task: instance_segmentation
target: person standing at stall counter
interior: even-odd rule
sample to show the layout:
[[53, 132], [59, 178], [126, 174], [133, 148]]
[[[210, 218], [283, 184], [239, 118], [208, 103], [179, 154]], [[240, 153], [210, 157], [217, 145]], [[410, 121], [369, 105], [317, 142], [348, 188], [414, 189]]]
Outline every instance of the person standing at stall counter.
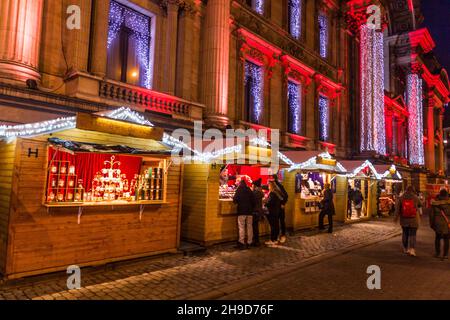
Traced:
[[419, 215], [418, 208], [422, 206], [419, 199], [416, 195], [412, 186], [408, 186], [404, 194], [399, 197], [396, 203], [395, 208], [395, 217], [394, 221], [397, 222], [399, 219], [403, 232], [402, 240], [403, 246], [403, 252], [411, 256], [416, 256], [415, 248], [416, 242], [416, 236], [417, 230], [419, 226], [419, 221], [420, 217]]
[[269, 190], [270, 192], [267, 201], [265, 205], [269, 211], [268, 218], [271, 230], [271, 235], [270, 240], [265, 242], [266, 245], [273, 245], [278, 244], [278, 238], [280, 230], [279, 225], [280, 220], [279, 219], [283, 197], [279, 189], [274, 181], [269, 181]]
[[259, 237], [259, 223], [262, 218], [263, 220], [263, 202], [264, 194], [261, 188], [261, 185], [262, 179], [260, 178], [252, 182], [252, 189], [255, 200], [255, 206], [253, 212], [253, 241], [252, 245], [255, 246], [260, 246]]
[[319, 215], [319, 230], [324, 230], [324, 218], [326, 214], [328, 218], [328, 233], [332, 233], [333, 231], [333, 215], [335, 214], [335, 210], [333, 200], [333, 194], [329, 183], [324, 184], [324, 190], [323, 199], [321, 202], [322, 209]]
[[280, 231], [281, 231], [279, 239], [280, 243], [285, 243], [286, 239], [286, 233], [285, 212], [285, 206], [288, 200], [288, 194], [284, 187], [278, 179], [278, 175], [274, 174], [273, 176], [274, 182], [276, 186], [279, 190], [281, 195], [282, 195], [281, 206], [279, 215], [280, 227]]
[[[233, 198], [233, 202], [237, 204], [238, 223], [239, 239], [237, 247], [239, 249], [245, 249], [252, 244], [253, 236], [253, 212], [255, 205], [255, 199], [252, 191], [246, 184], [245, 180], [241, 180], [239, 185]], [[246, 232], [247, 234], [247, 242], [246, 239]]]

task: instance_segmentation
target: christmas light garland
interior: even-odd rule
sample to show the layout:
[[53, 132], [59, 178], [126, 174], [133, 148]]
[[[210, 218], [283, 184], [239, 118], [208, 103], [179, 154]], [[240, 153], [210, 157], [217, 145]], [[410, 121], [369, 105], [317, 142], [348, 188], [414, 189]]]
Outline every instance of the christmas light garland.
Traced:
[[258, 14], [263, 15], [264, 13], [264, 0], [253, 0], [254, 2], [253, 1], [254, 7], [254, 9]]
[[302, 3], [303, 0], [289, 0], [289, 27], [290, 33], [296, 40], [300, 39], [301, 35]]
[[297, 84], [293, 82], [289, 81], [288, 84], [288, 100], [290, 120], [289, 127], [289, 132], [296, 134], [301, 134], [301, 85]]
[[139, 63], [144, 71], [143, 80], [143, 87], [150, 89], [152, 86], [152, 73], [153, 75], [152, 67], [153, 63], [150, 60], [150, 17], [144, 15], [134, 10], [128, 8], [112, 0], [110, 4], [109, 21], [109, 26], [107, 43], [107, 47], [109, 50], [112, 44], [119, 34], [122, 27], [125, 27], [131, 30], [131, 38], [136, 41], [136, 52]]
[[250, 86], [250, 93], [253, 99], [253, 105], [250, 111], [250, 122], [258, 124], [262, 122], [263, 104], [263, 68], [249, 61], [245, 61], [245, 77], [246, 81]]
[[424, 155], [423, 134], [423, 126], [422, 81], [418, 74], [408, 74], [407, 78], [406, 99], [409, 114], [408, 123], [408, 140], [409, 160], [411, 164], [418, 165], [425, 165]]
[[360, 120], [361, 138], [360, 151], [375, 151], [380, 154], [386, 154], [385, 116], [384, 109], [384, 65], [383, 42], [383, 34], [368, 27], [367, 25], [363, 24], [360, 31], [361, 37], [360, 45], [361, 67], [360, 73], [361, 79], [361, 113]]
[[54, 132], [63, 130], [72, 129], [76, 127], [76, 117], [64, 117], [66, 118], [61, 118], [34, 123], [18, 125], [10, 126], [0, 126], [0, 137], [5, 138], [11, 138], [23, 136], [32, 136]]
[[328, 54], [329, 29], [327, 16], [325, 14], [321, 13], [318, 17], [319, 31], [319, 49], [320, 55], [322, 58], [326, 58]]
[[364, 169], [364, 168], [369, 167], [370, 169], [373, 173], [376, 179], [381, 179], [382, 177], [377, 171], [370, 161], [368, 160], [366, 160], [363, 164], [358, 167], [351, 173], [347, 175], [350, 179], [351, 178], [355, 177], [358, 173]]
[[113, 119], [126, 121], [131, 122], [142, 125], [150, 126], [153, 127], [154, 125], [148, 120], [143, 116], [127, 107], [122, 107], [120, 108], [115, 110], [105, 115], [108, 117]]
[[319, 107], [319, 139], [322, 141], [328, 141], [329, 137], [329, 100], [328, 98], [321, 95], [319, 95], [319, 103], [318, 101]]

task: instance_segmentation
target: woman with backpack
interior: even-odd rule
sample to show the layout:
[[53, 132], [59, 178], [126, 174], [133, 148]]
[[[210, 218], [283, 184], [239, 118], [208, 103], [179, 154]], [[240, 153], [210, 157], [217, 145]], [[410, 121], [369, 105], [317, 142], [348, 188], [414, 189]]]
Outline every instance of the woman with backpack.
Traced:
[[411, 256], [416, 256], [415, 248], [416, 242], [416, 238], [417, 230], [419, 226], [419, 221], [420, 217], [419, 213], [418, 208], [422, 206], [420, 201], [414, 191], [413, 186], [408, 186], [404, 194], [398, 198], [395, 208], [395, 223], [399, 220], [403, 231], [402, 241], [403, 245], [403, 252]]
[[[448, 259], [449, 248], [450, 230], [450, 202], [449, 195], [446, 189], [442, 189], [436, 201], [432, 201], [432, 210], [429, 216], [430, 222], [430, 226], [435, 232], [435, 257], [444, 260]], [[441, 239], [444, 242], [443, 255], [440, 255], [441, 251]]]

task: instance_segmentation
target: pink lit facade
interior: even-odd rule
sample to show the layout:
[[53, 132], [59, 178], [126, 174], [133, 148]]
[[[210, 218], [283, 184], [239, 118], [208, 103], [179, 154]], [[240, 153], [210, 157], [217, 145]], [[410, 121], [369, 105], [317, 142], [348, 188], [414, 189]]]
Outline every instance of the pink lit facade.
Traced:
[[[236, 0], [160, 0], [150, 1], [128, 0], [75, 0], [71, 3], [79, 6], [82, 12], [80, 29], [69, 30], [62, 21], [67, 14], [57, 0], [3, 0], [0, 5], [0, 15], [11, 17], [0, 22], [0, 121], [5, 124], [31, 122], [70, 115], [78, 111], [94, 112], [122, 106], [149, 113], [155, 124], [169, 131], [179, 127], [191, 129], [195, 120], [204, 121], [205, 127], [280, 129], [283, 150], [327, 150], [340, 158], [364, 158], [377, 162], [398, 164], [413, 180], [414, 172], [442, 173], [444, 165], [442, 135], [442, 117], [444, 105], [448, 102], [449, 88], [447, 72], [440, 67], [432, 52], [436, 45], [427, 30], [420, 27], [421, 17], [419, 1], [401, 2], [369, 0], [304, 0], [292, 1], [260, 0], [256, 1]], [[365, 10], [371, 3], [382, 7], [382, 28], [375, 31], [365, 29]], [[258, 68], [250, 80], [246, 68], [250, 63]], [[422, 123], [417, 128], [412, 125], [411, 114]], [[412, 147], [420, 144], [418, 160]], [[119, 8], [125, 7], [126, 17], [119, 14]]]

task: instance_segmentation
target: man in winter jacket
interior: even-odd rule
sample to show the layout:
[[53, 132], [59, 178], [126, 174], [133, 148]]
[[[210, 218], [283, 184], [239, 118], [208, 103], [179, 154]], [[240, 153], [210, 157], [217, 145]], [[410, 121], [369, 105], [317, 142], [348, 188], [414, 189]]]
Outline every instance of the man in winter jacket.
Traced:
[[402, 240], [403, 246], [403, 252], [411, 256], [416, 256], [415, 248], [416, 242], [416, 235], [419, 224], [420, 217], [419, 213], [418, 208], [422, 206], [421, 202], [415, 193], [412, 186], [408, 186], [404, 194], [398, 198], [395, 207], [395, 221], [400, 220], [400, 224], [402, 228], [403, 232]]
[[[249, 188], [244, 180], [241, 181], [233, 199], [233, 202], [237, 204], [238, 224], [239, 233], [239, 237], [238, 248], [243, 249], [248, 248], [248, 246], [252, 244], [253, 234], [253, 212], [255, 205], [255, 199], [252, 190]], [[247, 230], [247, 243], [245, 240], [246, 232]]]
[[260, 245], [259, 238], [259, 223], [263, 218], [263, 202], [264, 194], [261, 188], [261, 185], [262, 179], [260, 178], [254, 181], [253, 182], [252, 189], [255, 200], [255, 206], [253, 212], [253, 241], [252, 245], [254, 246], [258, 246]]
[[[448, 259], [450, 231], [449, 232], [450, 214], [450, 202], [449, 195], [446, 189], [442, 189], [439, 194], [437, 200], [431, 202], [432, 208], [429, 216], [430, 220], [430, 224], [431, 228], [435, 231], [435, 257], [443, 260]], [[441, 257], [441, 239], [444, 243], [443, 254]]]

